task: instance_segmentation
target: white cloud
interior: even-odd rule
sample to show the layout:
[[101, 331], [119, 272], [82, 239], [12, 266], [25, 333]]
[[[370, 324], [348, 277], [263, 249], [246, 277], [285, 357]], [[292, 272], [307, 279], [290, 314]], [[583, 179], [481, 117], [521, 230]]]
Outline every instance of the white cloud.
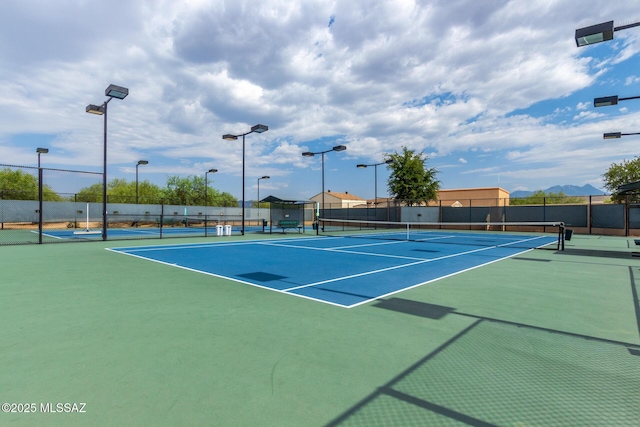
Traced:
[[597, 113], [593, 111], [584, 111], [573, 117], [574, 120], [591, 120], [605, 116], [605, 114], [599, 113]]
[[[18, 162], [33, 158], [31, 151], [11, 141], [18, 135], [33, 133], [54, 135], [58, 149], [66, 154], [57, 161], [100, 167], [100, 120], [83, 113], [86, 104], [102, 102], [104, 89], [110, 82], [131, 88], [130, 97], [109, 104], [110, 162], [131, 163], [143, 152], [152, 152], [169, 163], [183, 159], [203, 165], [224, 163], [237, 172], [242, 160], [238, 144], [221, 140], [221, 134], [246, 132], [256, 122], [270, 125], [268, 134], [247, 136], [247, 163], [271, 172], [318, 166], [300, 157], [301, 151], [338, 142], [348, 144], [346, 158], [380, 161], [383, 155], [405, 146], [442, 158], [452, 153], [449, 163], [465, 164], [469, 158], [459, 158], [461, 152], [509, 153], [505, 159], [520, 166], [534, 160], [554, 163], [545, 170], [565, 176], [556, 153], [589, 146], [593, 163], [600, 163], [606, 155], [594, 145], [604, 129], [631, 129], [638, 113], [620, 109], [628, 121], [618, 128], [614, 112], [594, 112], [586, 99], [569, 99], [578, 91], [589, 88], [638, 52], [640, 43], [635, 32], [628, 31], [611, 47], [615, 54], [601, 58], [594, 49], [576, 49], [571, 30], [592, 23], [591, 10], [597, 8], [603, 16], [625, 17], [635, 10], [628, 3], [587, 0], [578, 12], [568, 0], [536, 2], [521, 0], [502, 2], [392, 0], [375, 2], [308, 0], [303, 2], [238, 0], [141, 3], [115, 0], [103, 4], [74, 0], [56, 3], [28, 0], [7, 4], [0, 20], [0, 151], [3, 158]], [[549, 111], [535, 115], [525, 109], [555, 100]], [[638, 76], [626, 76], [627, 86], [640, 81]], [[119, 8], [119, 21], [107, 19]], [[565, 116], [565, 124], [553, 121]]]
[[632, 85], [640, 83], [640, 77], [636, 76], [628, 76], [625, 81], [625, 85]]

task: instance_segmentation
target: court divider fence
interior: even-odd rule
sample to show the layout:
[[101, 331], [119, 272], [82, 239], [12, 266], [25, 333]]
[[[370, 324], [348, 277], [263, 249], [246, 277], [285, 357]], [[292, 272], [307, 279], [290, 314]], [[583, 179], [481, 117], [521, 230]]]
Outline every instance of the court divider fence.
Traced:
[[[611, 203], [606, 196], [586, 196], [580, 197], [528, 199], [489, 199], [441, 200], [427, 204], [416, 202], [388, 199], [374, 207], [365, 204], [353, 207], [327, 204], [319, 213], [322, 218], [374, 221], [435, 222], [489, 222], [562, 221], [573, 233], [628, 236], [640, 236], [640, 205], [632, 203]], [[101, 193], [102, 173], [21, 166], [1, 165], [1, 170], [17, 176], [14, 186], [0, 180], [0, 245], [88, 241], [102, 239], [103, 222]], [[196, 236], [217, 236], [229, 229], [238, 230], [242, 222], [241, 207], [225, 207], [164, 204], [161, 200], [138, 204], [130, 202], [126, 197], [108, 194], [107, 213], [107, 238], [110, 240]], [[272, 232], [278, 221], [296, 219], [306, 231], [312, 228], [315, 217], [313, 205], [270, 207], [262, 202], [261, 208], [245, 207], [245, 225], [249, 231]], [[82, 187], [96, 189], [94, 193], [74, 193], [65, 189]], [[129, 203], [111, 203], [115, 200]]]

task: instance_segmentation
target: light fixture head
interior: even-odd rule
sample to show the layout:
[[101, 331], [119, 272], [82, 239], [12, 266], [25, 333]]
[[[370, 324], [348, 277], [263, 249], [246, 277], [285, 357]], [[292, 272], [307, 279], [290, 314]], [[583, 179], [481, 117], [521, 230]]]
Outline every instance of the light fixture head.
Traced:
[[368, 165], [364, 164], [359, 164], [355, 167], [360, 168], [367, 168]]
[[91, 104], [86, 107], [86, 112], [89, 113], [99, 115], [103, 115], [105, 112], [105, 108], [104, 104], [99, 106], [92, 104]]
[[233, 141], [238, 139], [238, 135], [226, 134], [224, 135], [223, 135], [222, 139], [230, 141]]
[[619, 99], [617, 95], [613, 96], [609, 96], [605, 97], [597, 98], [594, 99], [594, 107], [598, 107], [607, 106], [617, 105]]
[[259, 179], [270, 179], [270, 176], [263, 176]]
[[105, 95], [112, 98], [123, 99], [129, 94], [129, 90], [130, 89], [119, 86], [111, 84], [110, 84], [106, 90], [105, 91]]
[[251, 132], [260, 133], [262, 133], [268, 131], [268, 126], [260, 124], [257, 124], [251, 128]]
[[387, 164], [391, 164], [394, 163], [394, 160], [392, 159], [388, 159], [383, 163]]
[[603, 136], [604, 139], [614, 139], [621, 138], [622, 134], [621, 132], [614, 132], [610, 133], [605, 133]]
[[206, 173], [215, 173], [219, 171], [216, 169], [211, 169]]
[[146, 160], [140, 160], [136, 163], [139, 165], [147, 165], [149, 162]]
[[578, 29], [575, 32], [575, 39], [577, 47], [580, 47], [613, 39], [614, 31], [614, 21], [610, 21], [603, 23]]
[[45, 154], [49, 152], [49, 149], [47, 148], [37, 148], [36, 151], [38, 153]]
[[303, 151], [302, 156], [308, 157], [312, 157], [316, 154], [312, 152], [304, 152]]
[[343, 145], [340, 145], [333, 147], [332, 151], [343, 151], [347, 149], [347, 147]]

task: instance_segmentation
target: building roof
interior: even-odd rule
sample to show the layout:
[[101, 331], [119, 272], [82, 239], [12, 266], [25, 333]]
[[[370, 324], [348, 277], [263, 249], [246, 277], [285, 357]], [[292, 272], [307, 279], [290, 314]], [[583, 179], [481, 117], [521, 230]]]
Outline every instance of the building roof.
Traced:
[[[361, 201], [366, 200], [362, 198], [354, 195], [347, 192], [343, 193], [336, 192], [332, 192], [331, 189], [324, 194], [329, 194], [333, 196], [342, 200], [356, 200]], [[322, 192], [317, 195], [321, 196]]]
[[622, 195], [634, 192], [640, 189], [640, 181], [635, 181], [625, 184], [621, 185], [616, 189], [616, 193], [620, 195]]
[[437, 191], [440, 192], [447, 192], [466, 191], [473, 191], [494, 190], [499, 190], [508, 193], [510, 192], [500, 187], [472, 187], [474, 188], [470, 188], [448, 189], [441, 189]]
[[314, 201], [310, 201], [290, 199], [289, 200], [281, 199], [272, 195], [269, 196], [259, 201], [261, 203], [271, 203], [292, 204], [310, 204]]

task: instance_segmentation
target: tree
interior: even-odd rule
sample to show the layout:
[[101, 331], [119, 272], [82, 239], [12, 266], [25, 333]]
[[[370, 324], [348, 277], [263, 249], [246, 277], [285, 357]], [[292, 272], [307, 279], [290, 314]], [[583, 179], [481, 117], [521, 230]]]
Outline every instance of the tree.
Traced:
[[103, 184], [96, 183], [88, 187], [83, 188], [76, 193], [75, 197], [75, 201], [88, 203], [91, 202], [98, 203], [96, 202], [102, 202]]
[[227, 192], [221, 192], [217, 190], [210, 188], [208, 192], [207, 206], [226, 207], [238, 207], [238, 199], [231, 194]]
[[[107, 201], [111, 203], [135, 203], [136, 199], [136, 181], [129, 182], [125, 179], [116, 178], [110, 181], [107, 185]], [[140, 203], [161, 203], [163, 192], [160, 187], [145, 180], [138, 183], [138, 199]], [[75, 200], [81, 202], [93, 202], [95, 203], [102, 202], [103, 186], [101, 183], [97, 183], [82, 189], [76, 194]]]
[[563, 192], [553, 193], [554, 192], [546, 193], [541, 190], [537, 190], [527, 197], [513, 198], [509, 200], [509, 205], [528, 205], [547, 204], [545, 205], [554, 204], [561, 204], [584, 203], [584, 199], [580, 197], [568, 196]]
[[[0, 198], [4, 199], [21, 200], [39, 200], [38, 189], [38, 178], [32, 174], [26, 173], [21, 170], [13, 170], [9, 168], [0, 169]], [[43, 183], [43, 200], [48, 201], [60, 201], [64, 199], [47, 185]]]
[[[632, 161], [624, 160], [620, 164], [612, 163], [607, 172], [602, 175], [604, 179], [604, 187], [613, 195], [612, 200], [618, 203], [620, 203], [625, 200], [625, 196], [616, 195], [615, 192], [619, 186], [640, 180], [640, 157], [636, 156]], [[639, 196], [635, 195], [632, 200], [637, 201]]]
[[137, 188], [138, 197], [136, 198], [136, 181], [128, 181], [124, 179], [115, 179], [108, 183], [108, 201], [112, 203], [136, 203], [136, 199], [140, 203], [145, 204], [160, 203], [163, 195], [162, 189], [158, 186], [151, 183], [147, 180], [138, 183], [138, 190]]
[[423, 203], [427, 203], [431, 200], [437, 200], [441, 182], [435, 178], [438, 172], [435, 168], [426, 168], [428, 157], [423, 153], [418, 154], [413, 150], [403, 147], [401, 154], [395, 153], [384, 157], [393, 161], [387, 167], [391, 172], [388, 181], [388, 186], [390, 194], [397, 199], [406, 201], [408, 206], [417, 205]]
[[165, 204], [184, 205], [217, 206], [238, 206], [238, 200], [230, 194], [225, 192], [220, 192], [213, 188], [205, 188], [205, 178], [198, 176], [190, 176], [185, 178], [181, 178], [177, 176], [172, 176], [167, 179], [167, 187], [163, 190], [164, 200]]

